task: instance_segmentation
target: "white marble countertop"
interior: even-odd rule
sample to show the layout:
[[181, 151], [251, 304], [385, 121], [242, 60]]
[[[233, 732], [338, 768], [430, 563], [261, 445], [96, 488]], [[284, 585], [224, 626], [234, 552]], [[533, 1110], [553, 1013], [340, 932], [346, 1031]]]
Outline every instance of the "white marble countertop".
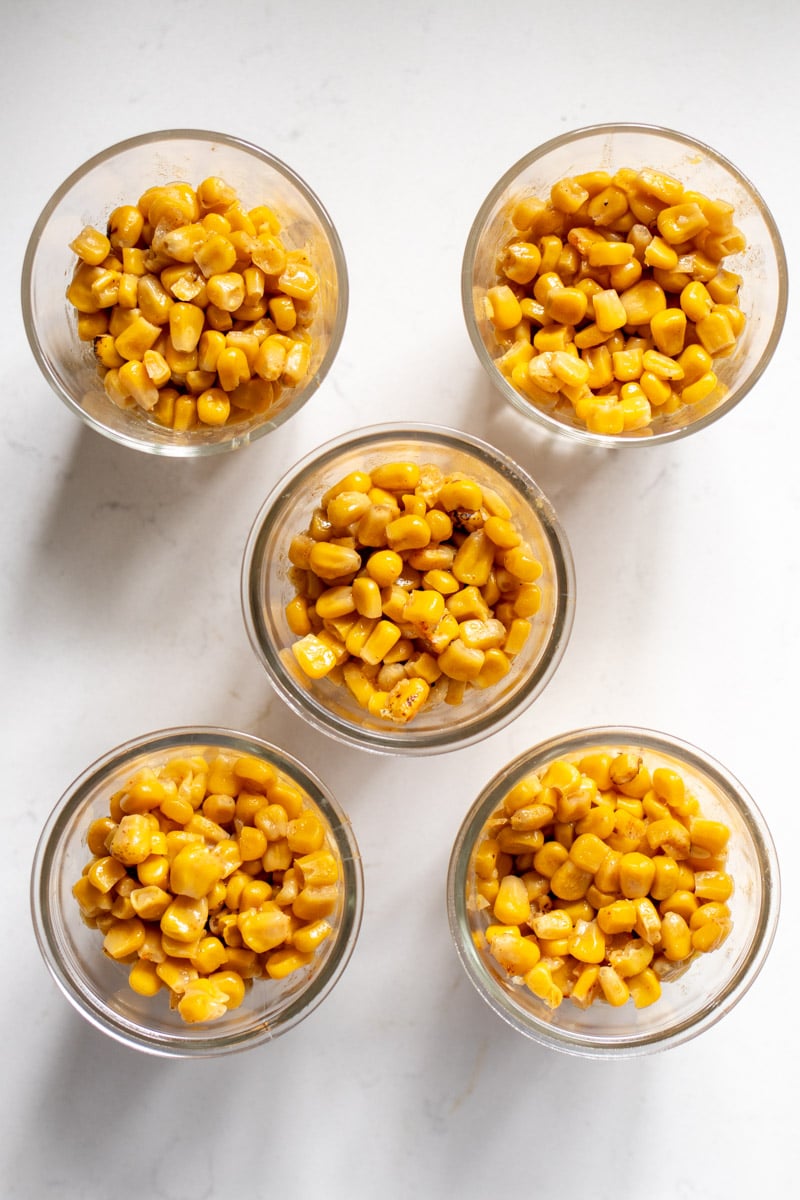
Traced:
[[[616, 119], [672, 126], [715, 146], [755, 181], [781, 228], [791, 269], [800, 256], [798, 155], [785, 149], [800, 123], [797, 61], [800, 10], [775, 0], [748, 7], [565, 0], [562, 5], [308, 0], [298, 7], [266, 3], [63, 3], [5, 0], [1, 240], [2, 556], [4, 893], [11, 908], [3, 954], [0, 1191], [5, 1200], [316, 1194], [358, 1200], [521, 1194], [696, 1200], [790, 1194], [798, 1171], [794, 1072], [798, 1065], [798, 805], [796, 787], [800, 477], [794, 440], [798, 390], [797, 303], [791, 295], [785, 335], [765, 376], [735, 411], [696, 437], [632, 455], [593, 451], [538, 433], [497, 400], [468, 342], [459, 301], [460, 258], [472, 218], [495, 179], [534, 145], [577, 126]], [[484, 742], [456, 753], [402, 762], [339, 747], [286, 710], [248, 647], [239, 607], [239, 569], [245, 537], [261, 500], [286, 467], [323, 440], [374, 421], [408, 419], [460, 426], [482, 436], [525, 464], [555, 504], [573, 547], [580, 595], [572, 640], [554, 680], [526, 715]], [[770, 959], [740, 1006], [694, 1042], [642, 1060], [590, 1062], [547, 1050], [507, 1029], [471, 988], [448, 939], [443, 876], [454, 834], [477, 791], [508, 759], [541, 738], [591, 723], [630, 723], [669, 731], [708, 750], [746, 784], [769, 821], [783, 867], [783, 914]], [[344, 977], [319, 1010], [277, 1043], [225, 1060], [163, 1061], [126, 1049], [89, 1027], [63, 999], [39, 958], [27, 909], [30, 862], [42, 822], [71, 779], [105, 750], [146, 730], [185, 723], [220, 724], [255, 732], [307, 759], [350, 813], [364, 858], [366, 905], [360, 939]], [[325, 384], [295, 419], [242, 452], [199, 462], [160, 460], [123, 449], [81, 425], [50, 391], [27, 348], [18, 300], [21, 260], [34, 220], [63, 177], [100, 149], [145, 130], [185, 126], [224, 130], [264, 146], [295, 168], [321, 197], [337, 225], [348, 259], [352, 300], [344, 343]]]

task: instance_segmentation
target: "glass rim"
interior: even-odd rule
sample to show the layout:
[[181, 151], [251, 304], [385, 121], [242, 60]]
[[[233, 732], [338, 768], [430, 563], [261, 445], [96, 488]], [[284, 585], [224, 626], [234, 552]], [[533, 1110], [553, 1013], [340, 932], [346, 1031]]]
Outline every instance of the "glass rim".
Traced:
[[[252, 1048], [291, 1030], [323, 1001], [341, 977], [355, 948], [363, 913], [363, 868], [359, 848], [348, 816], [328, 787], [307, 767], [287, 751], [251, 734], [225, 727], [197, 725], [160, 729], [133, 738], [100, 755], [68, 785], [50, 812], [42, 828], [34, 854], [30, 878], [29, 901], [35, 938], [48, 971], [68, 1001], [90, 1024], [121, 1043], [157, 1056], [190, 1058], [211, 1057]], [[65, 831], [92, 791], [133, 758], [149, 751], [155, 754], [185, 746], [204, 746], [262, 755], [302, 786], [326, 819], [342, 862], [344, 897], [341, 920], [332, 949], [319, 972], [313, 975], [307, 986], [282, 1009], [278, 1019], [235, 1032], [214, 1034], [212, 1025], [207, 1036], [182, 1037], [179, 1033], [156, 1033], [119, 1015], [69, 970], [58, 943], [52, 909], [54, 859]]]
[[[118, 444], [145, 453], [174, 458], [201, 458], [241, 448], [279, 427], [302, 408], [324, 381], [338, 353], [344, 334], [349, 306], [349, 280], [344, 248], [333, 220], [317, 194], [297, 172], [281, 159], [252, 142], [234, 135], [194, 128], [155, 130], [122, 140], [98, 152], [74, 169], [52, 194], [40, 212], [27, 242], [21, 271], [20, 294], [24, 328], [30, 349], [47, 383], [63, 403], [89, 427]], [[182, 140], [203, 143], [220, 143], [254, 157], [280, 174], [299, 192], [314, 212], [329, 244], [337, 275], [337, 306], [327, 353], [316, 372], [291, 401], [272, 418], [238, 435], [214, 442], [153, 443], [122, 430], [113, 430], [86, 410], [62, 384], [42, 346], [32, 307], [32, 284], [34, 264], [45, 229], [58, 206], [77, 183], [93, 170], [123, 153], [160, 142], [176, 142]]]
[[[639, 123], [617, 123], [611, 122], [581, 127], [549, 139], [521, 157], [507, 169], [485, 197], [470, 227], [461, 265], [461, 303], [468, 334], [478, 359], [494, 387], [524, 416], [548, 431], [588, 445], [610, 449], [672, 442], [708, 427], [736, 406], [752, 389], [764, 373], [774, 355], [783, 332], [788, 308], [788, 266], [782, 237], [770, 209], [754, 184], [735, 164], [708, 144], [691, 136], [664, 126]], [[473, 265], [484, 226], [497, 201], [522, 171], [548, 154], [572, 143], [591, 137], [610, 136], [614, 134], [645, 134], [662, 138], [701, 152], [734, 177], [749, 194], [767, 229], [774, 252], [778, 279], [775, 320], [768, 340], [757, 362], [744, 380], [731, 390], [721, 403], [698, 419], [678, 428], [645, 436], [599, 434], [563, 423], [526, 400], [508, 382], [498, 370], [478, 331], [474, 310], [472, 274]]]
[[[674, 735], [638, 726], [612, 725], [582, 727], [549, 738], [524, 750], [498, 771], [484, 786], [466, 814], [458, 830], [449, 859], [446, 888], [446, 907], [451, 936], [459, 959], [472, 985], [493, 1011], [516, 1030], [542, 1045], [582, 1057], [633, 1057], [660, 1051], [686, 1042], [717, 1023], [747, 993], [763, 967], [775, 937], [779, 917], [781, 893], [780, 871], [776, 848], [766, 820], [746, 788], [725, 766], [705, 751]], [[709, 996], [700, 1011], [665, 1030], [645, 1032], [638, 1036], [610, 1034], [606, 1037], [563, 1030], [519, 1009], [487, 971], [469, 934], [469, 921], [466, 905], [466, 881], [472, 850], [487, 818], [500, 802], [502, 794], [523, 775], [556, 757], [607, 744], [639, 747], [677, 759], [718, 788], [736, 811], [751, 838], [761, 869], [764, 883], [758, 921], [751, 944], [741, 964], [718, 994]]]
[[[424, 423], [382, 423], [341, 434], [301, 458], [274, 486], [258, 510], [247, 537], [242, 561], [240, 595], [244, 621], [251, 646], [275, 687], [292, 710], [326, 733], [362, 750], [386, 754], [435, 754], [465, 748], [496, 732], [520, 715], [544, 690], [561, 662], [570, 638], [575, 612], [575, 572], [570, 544], [553, 505], [536, 482], [521, 465], [481, 438], [447, 427]], [[257, 579], [273, 527], [296, 488], [336, 458], [342, 450], [366, 450], [388, 439], [399, 441], [407, 439], [447, 446], [457, 451], [476, 452], [511, 482], [518, 492], [529, 498], [553, 558], [557, 604], [554, 621], [536, 669], [496, 712], [474, 718], [464, 731], [454, 720], [454, 729], [414, 732], [413, 725], [396, 731], [364, 729], [337, 715], [296, 684], [281, 662], [280, 648], [274, 645], [260, 613], [260, 595]]]

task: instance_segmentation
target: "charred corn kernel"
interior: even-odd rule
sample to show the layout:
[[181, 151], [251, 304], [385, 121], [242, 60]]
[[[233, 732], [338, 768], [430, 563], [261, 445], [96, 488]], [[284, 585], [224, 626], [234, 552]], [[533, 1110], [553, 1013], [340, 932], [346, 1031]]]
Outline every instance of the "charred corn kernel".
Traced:
[[614, 1007], [619, 1007], [626, 1003], [630, 995], [628, 986], [612, 966], [603, 966], [599, 967], [598, 979], [599, 985], [607, 1002]]
[[587, 964], [597, 965], [604, 961], [606, 953], [606, 942], [602, 930], [595, 921], [581, 921], [577, 922], [576, 926], [568, 938], [568, 953], [579, 962]]

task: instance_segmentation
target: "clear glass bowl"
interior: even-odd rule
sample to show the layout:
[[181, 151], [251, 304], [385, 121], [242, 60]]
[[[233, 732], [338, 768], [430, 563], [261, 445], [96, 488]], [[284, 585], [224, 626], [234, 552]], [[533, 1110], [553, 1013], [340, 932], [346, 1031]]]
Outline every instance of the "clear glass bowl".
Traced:
[[[727, 413], [750, 391], [765, 370], [778, 344], [786, 316], [788, 280], [784, 248], [773, 217], [753, 184], [718, 152], [688, 136], [664, 128], [633, 124], [608, 124], [577, 129], [544, 143], [513, 165], [492, 188], [476, 216], [468, 237], [462, 265], [462, 304], [469, 335], [479, 360], [499, 392], [517, 411], [540, 426], [589, 444], [612, 446], [649, 444], [674, 440], [707, 426]], [[734, 221], [747, 237], [747, 251], [725, 260], [724, 267], [742, 274], [741, 304], [748, 321], [732, 355], [714, 361], [720, 384], [705, 401], [664, 416], [655, 415], [650, 427], [615, 436], [591, 433], [570, 414], [544, 410], [517, 391], [494, 364], [502, 352], [482, 302], [489, 287], [496, 283], [497, 250], [516, 232], [508, 216], [513, 204], [522, 194], [548, 198], [553, 184], [565, 177], [602, 168], [611, 173], [622, 167], [652, 167], [679, 178], [687, 187], [714, 198], [721, 197], [735, 206]]]
[[[780, 906], [780, 875], [775, 848], [764, 818], [745, 789], [722, 765], [694, 746], [662, 733], [631, 727], [595, 727], [563, 734], [528, 750], [502, 769], [483, 789], [464, 820], [453, 846], [447, 881], [447, 905], [450, 927], [458, 955], [473, 985], [490, 1007], [520, 1033], [553, 1048], [588, 1057], [626, 1057], [655, 1052], [688, 1041], [721, 1019], [747, 992], [763, 965], [773, 940]], [[632, 1001], [615, 1008], [599, 1000], [583, 1011], [567, 999], [552, 1011], [523, 984], [513, 982], [485, 948], [479, 949], [472, 936], [490, 922], [467, 903], [472, 854], [487, 821], [513, 785], [530, 772], [538, 772], [555, 759], [577, 761], [592, 750], [635, 750], [652, 769], [661, 765], [679, 771], [698, 799], [704, 816], [724, 822], [731, 831], [726, 869], [736, 885], [729, 903], [734, 926], [722, 946], [693, 960], [683, 975], [664, 984], [661, 998], [649, 1007], [636, 1009]]]
[[[36, 222], [26, 251], [22, 274], [22, 305], [25, 329], [34, 355], [48, 383], [69, 408], [93, 428], [120, 444], [151, 453], [191, 458], [237, 448], [274, 429], [299, 410], [320, 385], [334, 360], [344, 331], [348, 300], [348, 282], [344, 253], [333, 223], [317, 196], [291, 168], [259, 147], [225, 134], [189, 129], [149, 133], [115, 144], [83, 164], [58, 188]], [[197, 427], [182, 434], [164, 429], [140, 411], [119, 408], [106, 396], [90, 344], [78, 339], [74, 310], [64, 295], [77, 260], [69, 244], [86, 224], [106, 229], [108, 215], [117, 205], [135, 203], [148, 186], [183, 180], [195, 187], [207, 176], [220, 175], [232, 185], [248, 208], [263, 203], [273, 208], [281, 218], [283, 242], [290, 248], [306, 247], [321, 279], [316, 314], [310, 330], [313, 341], [312, 360], [303, 385], [285, 389], [271, 411], [223, 427]]]
[[[353, 432], [331, 442], [299, 462], [273, 489], [256, 517], [247, 542], [242, 569], [242, 603], [246, 626], [254, 651], [285, 701], [316, 728], [366, 750], [393, 753], [436, 753], [473, 743], [505, 725], [540, 694], [563, 656], [571, 630], [575, 598], [574, 572], [568, 543], [552, 506], [535, 483], [519, 466], [486, 443], [462, 433], [427, 425], [380, 425]], [[454, 707], [443, 703], [428, 705], [407, 725], [393, 725], [367, 714], [345, 688], [326, 679], [312, 681], [303, 674], [289, 648], [294, 640], [283, 609], [294, 594], [287, 551], [293, 535], [304, 531], [323, 492], [351, 471], [398, 459], [435, 464], [444, 472], [461, 471], [499, 492], [512, 510], [512, 518], [543, 566], [541, 610], [533, 620], [531, 635], [506, 677], [497, 685], [483, 690], [468, 688], [463, 704]]]
[[[346, 967], [358, 936], [363, 904], [362, 868], [358, 847], [348, 819], [328, 789], [310, 771], [285, 752], [257, 738], [227, 729], [198, 727], [155, 731], [115, 748], [87, 768], [66, 790], [45, 824], [36, 851], [32, 870], [31, 899], [34, 929], [44, 961], [65, 996], [88, 1022], [124, 1044], [161, 1056], [208, 1057], [242, 1050], [271, 1040], [297, 1025], [328, 995]], [[152, 999], [137, 995], [127, 984], [127, 968], [103, 955], [101, 934], [85, 925], [71, 890], [91, 856], [84, 839], [91, 820], [108, 814], [109, 797], [141, 767], [167, 761], [172, 757], [218, 752], [258, 756], [270, 762], [303, 789], [307, 801], [327, 823], [341, 870], [342, 886], [338, 911], [331, 917], [336, 932], [326, 940], [309, 969], [295, 971], [282, 981], [255, 979], [240, 1007], [207, 1024], [186, 1024], [175, 1010], [170, 1010], [164, 990]]]

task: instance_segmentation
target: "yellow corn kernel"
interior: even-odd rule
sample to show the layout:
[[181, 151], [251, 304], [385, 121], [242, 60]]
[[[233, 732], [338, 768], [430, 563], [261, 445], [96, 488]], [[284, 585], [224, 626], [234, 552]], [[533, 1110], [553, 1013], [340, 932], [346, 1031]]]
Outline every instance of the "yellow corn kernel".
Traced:
[[483, 651], [479, 649], [467, 647], [459, 636], [450, 641], [438, 656], [438, 664], [443, 673], [450, 678], [466, 682], [477, 679], [484, 664], [485, 655]]
[[237, 272], [230, 271], [211, 275], [207, 281], [207, 295], [210, 303], [224, 312], [231, 313], [238, 309], [245, 301], [245, 286], [243, 277]]
[[711, 394], [717, 386], [718, 380], [714, 372], [709, 371], [694, 382], [683, 388], [680, 395], [683, 402], [690, 405], [697, 404], [704, 400]]
[[337, 658], [332, 649], [313, 633], [309, 634], [292, 644], [292, 653], [303, 671], [310, 679], [320, 679], [329, 674], [337, 664]]
[[648, 895], [655, 872], [655, 868], [652, 858], [637, 852], [631, 852], [622, 854], [619, 866], [619, 878], [620, 888], [624, 896], [629, 899], [634, 899]]
[[588, 888], [592, 882], [592, 873], [581, 868], [567, 858], [555, 871], [550, 880], [551, 892], [560, 899], [567, 900], [578, 900], [585, 896]]
[[440, 488], [438, 498], [440, 503], [448, 513], [458, 509], [471, 510], [476, 510], [481, 508], [483, 501], [482, 491], [478, 483], [473, 480], [464, 478], [447, 479]]
[[141, 814], [128, 814], [123, 816], [110, 838], [108, 845], [109, 853], [126, 866], [138, 865], [150, 856], [152, 827], [146, 817]]
[[291, 919], [279, 906], [271, 900], [261, 907], [248, 909], [238, 914], [237, 925], [246, 947], [260, 954], [276, 948], [286, 942], [291, 932]]
[[431, 531], [427, 522], [422, 516], [406, 513], [390, 521], [385, 527], [385, 531], [387, 542], [390, 548], [399, 553], [406, 551], [419, 549], [428, 545], [431, 540]]
[[[143, 318], [155, 325], [161, 326], [167, 323], [174, 301], [162, 284], [159, 277], [150, 273], [138, 278], [137, 289], [137, 303]], [[202, 320], [202, 310], [197, 310]]]
[[622, 433], [624, 429], [624, 414], [615, 400], [609, 399], [598, 403], [591, 408], [586, 415], [586, 428], [591, 432], [612, 436]]
[[648, 897], [640, 897], [634, 900], [637, 915], [635, 929], [641, 938], [650, 945], [654, 946], [659, 944], [661, 935], [661, 919], [652, 902]]
[[104, 953], [115, 960], [122, 960], [137, 952], [144, 943], [145, 933], [145, 927], [142, 921], [137, 916], [126, 919], [112, 921], [104, 937], [103, 946]]
[[660, 236], [653, 236], [644, 249], [643, 262], [649, 267], [670, 271], [676, 269], [678, 262], [678, 255], [674, 248]]
[[691, 933], [692, 949], [701, 953], [708, 952], [718, 947], [725, 939], [730, 931], [731, 926], [730, 922], [710, 920]]
[[700, 322], [711, 313], [714, 302], [705, 285], [699, 281], [692, 281], [683, 288], [680, 294], [680, 306], [687, 317], [696, 324]]
[[485, 309], [487, 318], [497, 330], [506, 330], [511, 329], [518, 325], [522, 318], [522, 313], [518, 299], [508, 285], [503, 284], [488, 288], [485, 300]]
[[126, 876], [126, 866], [115, 857], [108, 855], [99, 858], [94, 861], [86, 874], [91, 885], [99, 892], [105, 894], [110, 892], [120, 880]]
[[624, 1005], [630, 997], [629, 988], [625, 981], [612, 966], [600, 966], [598, 976], [598, 981], [604, 997], [609, 1004], [616, 1007]]
[[393, 621], [384, 619], [377, 622], [361, 648], [360, 656], [363, 661], [369, 664], [375, 665], [383, 661], [385, 656], [397, 642], [401, 635], [400, 629]]
[[355, 612], [355, 606], [352, 587], [348, 585], [339, 585], [325, 589], [317, 599], [315, 606], [317, 615], [324, 620], [330, 620]]
[[596, 965], [604, 961], [606, 952], [606, 944], [603, 932], [596, 921], [589, 921], [579, 920], [576, 924], [573, 932], [568, 938], [568, 952], [579, 962]]
[[546, 842], [534, 856], [533, 865], [536, 871], [546, 878], [551, 879], [557, 869], [563, 865], [568, 859], [568, 850], [557, 842]]
[[142, 361], [145, 351], [152, 348], [160, 336], [160, 327], [147, 321], [143, 316], [136, 316], [115, 339], [115, 349], [122, 359]]
[[625, 311], [627, 324], [634, 325], [649, 324], [656, 315], [667, 307], [665, 295], [660, 285], [653, 280], [642, 280], [622, 292], [620, 299]]
[[737, 303], [739, 291], [743, 281], [742, 276], [728, 270], [719, 268], [712, 278], [707, 281], [706, 285], [708, 292], [714, 303], [726, 304]]
[[630, 431], [647, 427], [651, 420], [651, 411], [650, 404], [642, 388], [636, 383], [623, 384], [620, 394], [619, 407], [623, 417], [623, 430]]
[[419, 483], [421, 474], [419, 465], [413, 462], [405, 461], [399, 461], [380, 464], [372, 469], [371, 474], [372, 486], [391, 492], [403, 492], [412, 493]]
[[353, 574], [361, 568], [361, 558], [357, 551], [342, 545], [325, 542], [316, 542], [309, 554], [309, 566], [312, 571], [323, 580], [330, 581], [337, 580]]
[[650, 332], [656, 347], [662, 354], [673, 358], [683, 351], [685, 338], [687, 321], [685, 310], [679, 308], [667, 308], [655, 314], [650, 323]]
[[564, 998], [561, 990], [555, 983], [549, 968], [540, 962], [524, 975], [524, 981], [529, 990], [546, 1004], [551, 1009], [558, 1008]]
[[130, 900], [136, 915], [147, 921], [159, 921], [172, 900], [172, 895], [159, 886], [151, 885], [134, 889], [130, 895]]
[[288, 946], [270, 954], [265, 963], [265, 972], [272, 979], [277, 980], [285, 978], [294, 971], [306, 966], [312, 961], [313, 952], [303, 953], [297, 948]]
[[201, 974], [209, 975], [218, 970], [227, 960], [227, 949], [221, 940], [215, 936], [207, 936], [200, 939], [195, 953], [191, 959], [191, 963]]
[[591, 1006], [596, 993], [600, 968], [596, 966], [584, 966], [577, 978], [569, 995], [570, 1000], [580, 1008], [585, 1009]]
[[[659, 850], [679, 861], [688, 857], [691, 841], [688, 829], [677, 819], [671, 817], [651, 822], [647, 825], [646, 836], [649, 847], [653, 851]], [[654, 784], [657, 791], [658, 787], [654, 776]]]
[[689, 821], [689, 826], [692, 848], [697, 847], [706, 850], [713, 855], [719, 855], [725, 852], [730, 836], [730, 830], [724, 823], [700, 817], [692, 817]]
[[444, 597], [438, 592], [430, 590], [412, 590], [404, 607], [402, 618], [404, 622], [416, 625], [423, 628], [435, 626], [444, 614], [445, 610]]
[[639, 386], [652, 407], [660, 407], [667, 404], [673, 394], [669, 383], [648, 371], [643, 371], [639, 381]]
[[643, 372], [642, 351], [637, 349], [617, 351], [611, 355], [613, 377], [621, 382], [630, 382], [639, 380]]
[[208, 904], [205, 897], [195, 898], [184, 895], [176, 895], [160, 918], [160, 926], [162, 933], [178, 942], [185, 943], [195, 942], [202, 932], [208, 917]]
[[487, 583], [494, 562], [495, 546], [483, 529], [477, 529], [467, 535], [458, 550], [452, 565], [452, 573], [458, 581], [467, 586], [481, 587]]
[[583, 319], [587, 311], [588, 301], [584, 292], [571, 286], [551, 290], [544, 302], [545, 314], [548, 320], [567, 326], [573, 326], [579, 324]]
[[569, 857], [578, 867], [593, 874], [598, 870], [610, 850], [601, 838], [592, 833], [584, 833], [575, 838], [569, 851]]
[[210, 977], [189, 981], [180, 997], [177, 1006], [181, 1018], [187, 1023], [202, 1023], [218, 1019], [224, 1015], [227, 1010], [227, 994]]
[[531, 914], [531, 905], [524, 882], [517, 875], [508, 874], [501, 880], [498, 895], [493, 908], [494, 917], [503, 925], [520, 925], [529, 921]]
[[493, 958], [511, 974], [517, 976], [523, 976], [537, 964], [541, 957], [541, 952], [536, 942], [529, 938], [521, 936], [516, 925], [509, 928], [500, 927], [487, 928], [486, 937]]
[[196, 348], [203, 332], [204, 320], [204, 311], [193, 304], [177, 302], [172, 305], [169, 314], [170, 338], [175, 349], [182, 352], [190, 352]]
[[668, 855], [657, 855], [652, 858], [654, 869], [654, 874], [650, 890], [650, 894], [653, 899], [659, 901], [666, 900], [678, 889], [679, 869], [676, 860]]
[[155, 963], [140, 959], [132, 965], [128, 978], [129, 987], [137, 994], [147, 997], [154, 997], [161, 988], [162, 982], [157, 973]]
[[628, 198], [624, 191], [612, 184], [595, 194], [588, 202], [586, 208], [587, 213], [596, 226], [605, 227], [612, 224], [628, 211]]
[[597, 915], [597, 922], [600, 928], [605, 934], [612, 935], [624, 932], [631, 932], [635, 927], [637, 915], [636, 907], [633, 901], [628, 899], [621, 899], [599, 908]]
[[552, 186], [550, 193], [550, 200], [553, 207], [559, 211], [569, 214], [574, 214], [590, 198], [589, 193], [575, 178], [565, 177]]
[[632, 976], [627, 979], [627, 986], [636, 1008], [644, 1008], [654, 1003], [661, 995], [661, 985], [658, 977], [653, 970], [648, 967], [637, 975]]
[[106, 259], [111, 250], [110, 240], [102, 232], [91, 226], [85, 226], [78, 235], [70, 244], [70, 249], [86, 263], [92, 266], [98, 266]]
[[541, 263], [541, 255], [537, 246], [531, 242], [519, 241], [513, 241], [505, 247], [499, 259], [498, 265], [501, 272], [514, 282], [520, 284], [527, 284], [535, 278]]
[[694, 202], [672, 205], [659, 212], [656, 221], [659, 232], [664, 241], [672, 245], [689, 241], [708, 226], [708, 221], [699, 205]]
[[338, 898], [338, 890], [336, 884], [303, 887], [290, 907], [293, 915], [305, 923], [330, 915], [336, 906]]
[[723, 871], [695, 871], [695, 895], [698, 899], [724, 902], [729, 899], [733, 891], [733, 882], [730, 876]]
[[661, 929], [661, 951], [670, 962], [678, 962], [689, 957], [692, 952], [692, 936], [689, 926], [684, 918], [676, 912], [671, 911], [664, 914], [662, 918]]

